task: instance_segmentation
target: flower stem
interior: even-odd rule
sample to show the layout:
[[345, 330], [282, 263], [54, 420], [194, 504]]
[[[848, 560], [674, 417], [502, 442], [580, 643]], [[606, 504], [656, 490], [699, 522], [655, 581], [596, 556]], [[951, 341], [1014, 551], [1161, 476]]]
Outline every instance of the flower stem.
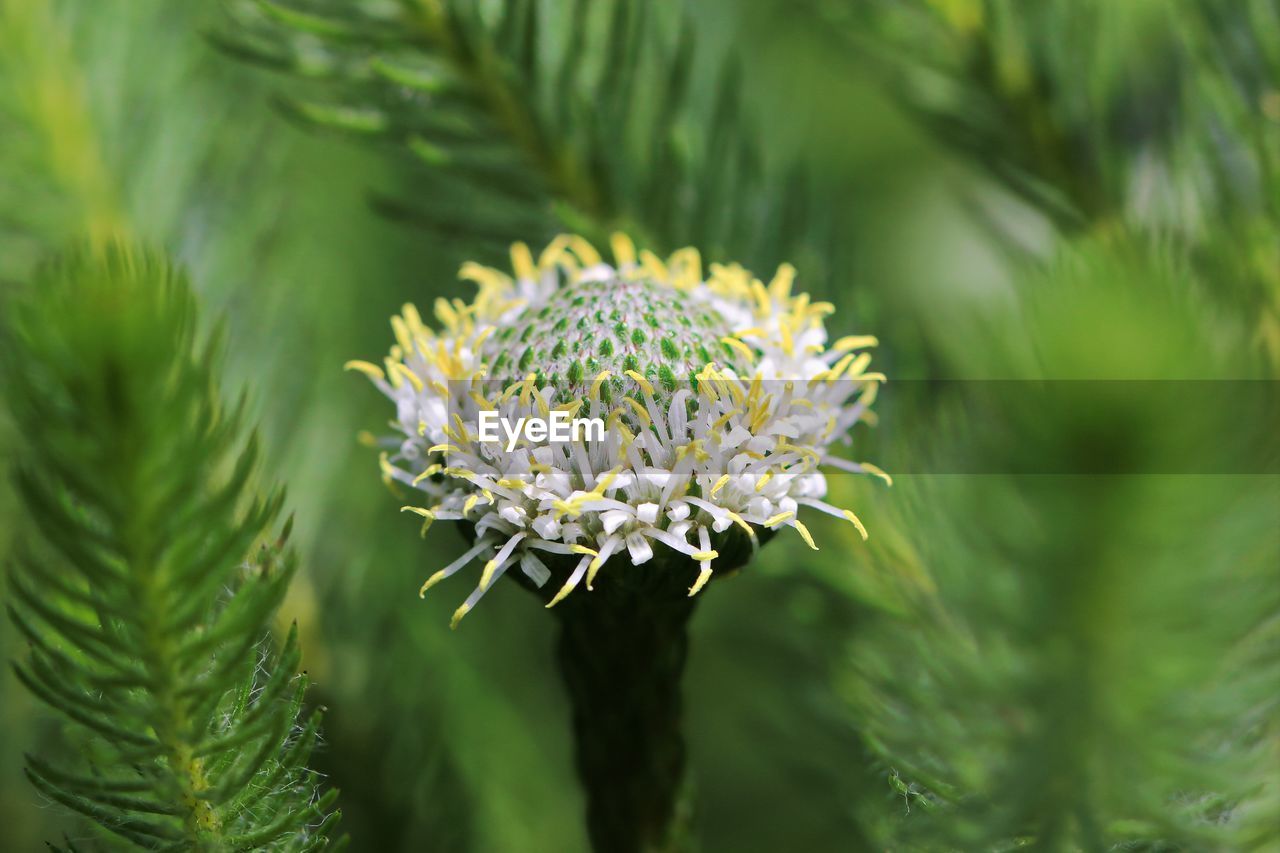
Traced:
[[556, 653], [572, 706], [577, 768], [586, 793], [588, 832], [593, 849], [601, 853], [652, 853], [689, 850], [685, 746], [681, 730], [681, 680], [688, 649], [688, 622], [695, 603], [680, 589], [681, 595], [653, 595], [653, 591], [602, 583], [595, 592], [570, 596], [554, 610], [561, 616], [561, 633]]

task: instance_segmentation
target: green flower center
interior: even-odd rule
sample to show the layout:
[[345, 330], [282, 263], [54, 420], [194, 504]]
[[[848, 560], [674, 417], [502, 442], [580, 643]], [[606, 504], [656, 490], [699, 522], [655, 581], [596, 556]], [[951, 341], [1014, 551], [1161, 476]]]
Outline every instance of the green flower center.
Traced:
[[535, 373], [540, 385], [551, 384], [562, 398], [583, 396], [601, 371], [608, 371], [612, 378], [602, 389], [602, 395], [621, 391], [627, 370], [645, 375], [661, 397], [690, 382], [709, 362], [743, 372], [742, 355], [721, 340], [732, 331], [717, 310], [682, 291], [647, 279], [630, 280], [615, 278], [604, 281], [586, 281], [562, 287], [541, 305], [532, 306], [515, 323], [491, 335], [482, 348], [491, 378], [507, 385]]

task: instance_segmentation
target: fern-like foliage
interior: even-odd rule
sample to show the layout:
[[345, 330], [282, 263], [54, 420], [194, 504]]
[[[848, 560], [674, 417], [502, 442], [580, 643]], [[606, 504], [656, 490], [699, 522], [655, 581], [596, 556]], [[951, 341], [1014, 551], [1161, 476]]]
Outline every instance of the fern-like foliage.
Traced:
[[1145, 2], [1113, 3], [1102, 0], [1054, 0], [1029, 4], [1002, 0], [876, 0], [870, 3], [823, 6], [828, 26], [850, 38], [862, 54], [877, 63], [908, 108], [944, 143], [976, 159], [996, 178], [1068, 231], [1124, 214], [1137, 169], [1160, 161], [1180, 114], [1187, 54], [1175, 37], [1175, 4]]
[[835, 189], [812, 179], [802, 164], [771, 163], [745, 110], [738, 67], [731, 56], [709, 75], [698, 73], [696, 28], [684, 8], [634, 0], [550, 4], [529, 0], [498, 4], [469, 0], [378, 3], [325, 0], [235, 0], [228, 5], [237, 24], [215, 38], [230, 52], [316, 84], [292, 83], [283, 100], [290, 113], [305, 123], [380, 140], [410, 154], [427, 178], [413, 196], [378, 197], [378, 207], [447, 235], [530, 241], [565, 227], [602, 241], [614, 229], [629, 231], [657, 250], [695, 244], [711, 257], [731, 256], [763, 269], [788, 256], [815, 278], [832, 273], [846, 253]]
[[[929, 450], [938, 465], [963, 463], [990, 476], [903, 478], [899, 541], [873, 542], [886, 575], [901, 577], [902, 598], [916, 603], [910, 621], [885, 620], [851, 653], [848, 691], [865, 737], [904, 803], [886, 836], [912, 850], [1263, 850], [1280, 820], [1273, 782], [1280, 737], [1280, 586], [1275, 583], [1280, 556], [1280, 491], [1276, 487], [1275, 398], [1264, 382], [1223, 382], [1223, 377], [1266, 376], [1265, 367], [1187, 264], [1164, 248], [1097, 245], [1065, 249], [1049, 270], [1027, 274], [1016, 310], [1020, 330], [970, 347], [961, 366], [969, 372], [1031, 382], [1057, 378], [1044, 398], [1020, 397], [978, 419], [957, 411], [945, 419], [947, 440]], [[1003, 475], [1028, 464], [1038, 471], [1106, 473]], [[1223, 449], [1250, 466], [1217, 467]], [[983, 341], [977, 325], [966, 329], [966, 340]], [[924, 572], [937, 584], [910, 584]]]
[[27, 776], [43, 794], [143, 848], [169, 850], [323, 849], [338, 815], [305, 763], [317, 739], [319, 713], [301, 714], [307, 678], [297, 674], [299, 651], [295, 632], [276, 650], [265, 628], [295, 570], [296, 558], [286, 544], [289, 522], [275, 535], [283, 500], [281, 489], [260, 496], [252, 485], [259, 454], [256, 438], [244, 439], [244, 397], [230, 407], [219, 394], [220, 336], [198, 343], [194, 298], [183, 274], [155, 255], [116, 246], [97, 252], [77, 252], [45, 268], [15, 303], [5, 361], [9, 406], [24, 440], [15, 475], [30, 525], [10, 575], [9, 613], [31, 650], [15, 669], [19, 680], [66, 719], [68, 736], [85, 749], [82, 762], [68, 767], [29, 755]]

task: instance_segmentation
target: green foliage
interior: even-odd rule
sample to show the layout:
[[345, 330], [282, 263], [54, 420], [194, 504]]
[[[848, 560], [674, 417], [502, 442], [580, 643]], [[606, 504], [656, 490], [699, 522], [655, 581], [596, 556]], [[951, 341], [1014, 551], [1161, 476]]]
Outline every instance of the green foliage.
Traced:
[[[0, 0], [0, 302], [14, 295], [37, 259], [66, 241], [135, 233], [195, 268], [202, 297], [231, 314], [230, 369], [262, 388], [271, 466], [289, 481], [309, 559], [282, 609], [296, 618], [331, 743], [311, 761], [343, 788], [344, 823], [363, 850], [584, 849], [568, 736], [547, 627], [519, 589], [495, 588], [487, 631], [448, 633], [449, 601], [415, 598], [422, 575], [457, 545], [445, 531], [426, 546], [392, 516], [350, 435], [371, 427], [367, 391], [336, 370], [345, 358], [382, 347], [393, 307], [453, 294], [458, 255], [571, 227], [593, 237], [619, 226], [658, 249], [687, 244], [764, 270], [785, 257], [861, 331], [878, 333], [891, 379], [880, 399], [883, 441], [902, 445], [918, 471], [1008, 467], [1032, 458], [1060, 470], [1110, 457], [1179, 470], [1178, 445], [1135, 440], [1189, 418], [1222, 438], [1194, 453], [1228, 452], [1251, 423], [1190, 394], [1184, 406], [1081, 386], [1077, 404], [1003, 412], [1019, 432], [993, 434], [959, 407], [893, 408], [904, 378], [1271, 377], [1280, 365], [1280, 204], [1276, 86], [1280, 41], [1276, 0], [905, 0], [856, 3], [706, 0], [679, 14], [660, 3], [253, 0]], [[1272, 849], [1277, 818], [1276, 476], [913, 476], [894, 467], [895, 489], [863, 495], [838, 475], [829, 484], [868, 524], [869, 544], [844, 525], [813, 525], [820, 553], [776, 541], [749, 570], [699, 605], [686, 704], [699, 791], [694, 826], [704, 849]], [[149, 786], [98, 795], [150, 798], [155, 764], [119, 764], [116, 749], [80, 725], [38, 723], [29, 690], [0, 690], [0, 846], [23, 850], [57, 834], [62, 813], [20, 779], [19, 744], [37, 755], [32, 770]], [[25, 535], [17, 579], [64, 616], [102, 627], [75, 593], [84, 576], [58, 550], [96, 539]], [[56, 482], [25, 445], [57, 423], [77, 455], [104, 446], [86, 418], [73, 435], [56, 409], [36, 425], [0, 423], [0, 451]], [[209, 585], [224, 592], [288, 563], [266, 525], [252, 533], [269, 548]], [[365, 186], [388, 188], [376, 206], [449, 239], [433, 242], [365, 215], [357, 203]], [[0, 540], [47, 508], [0, 493]], [[56, 652], [75, 650], [13, 592], [7, 597]], [[343, 134], [295, 133], [262, 108], [273, 88], [297, 123]], [[44, 341], [64, 326], [6, 306]], [[31, 398], [31, 377], [2, 385], [6, 408]], [[0, 620], [0, 654], [23, 656], [11, 620]], [[276, 77], [227, 59], [229, 50], [277, 68]], [[85, 349], [78, 370], [101, 372], [100, 350]], [[747, 63], [739, 78], [723, 60], [726, 43]], [[62, 480], [105, 476], [97, 466], [56, 474]], [[130, 819], [179, 825], [177, 816], [132, 813]], [[148, 376], [175, 357], [157, 345]], [[151, 470], [152, 483], [194, 470]], [[38, 362], [5, 358], [24, 377]], [[274, 646], [255, 641], [240, 666]], [[99, 521], [77, 508], [76, 529]]]
[[[1215, 400], [1256, 403], [1265, 383], [1225, 383], [1241, 396], [1205, 397], [1202, 381], [1267, 375], [1228, 314], [1215, 310], [1205, 289], [1169, 251], [1121, 244], [1070, 249], [1045, 272], [1026, 275], [1014, 332], [971, 346], [958, 360], [968, 374], [1019, 382], [1058, 380], [1046, 397], [1014, 396], [1007, 410], [944, 414], [949, 439], [930, 448], [929, 471], [960, 464], [986, 477], [901, 477], [897, 519], [906, 541], [878, 545], [881, 566], [924, 565], [933, 582], [922, 586], [906, 571], [885, 594], [914, 603], [865, 637], [852, 658], [845, 690], [902, 801], [903, 816], [888, 831], [922, 849], [1100, 850], [1123, 844], [1142, 849], [1258, 849], [1280, 815], [1263, 784], [1275, 759], [1280, 668], [1277, 629], [1280, 498], [1273, 476], [1215, 467], [1218, 452], [1228, 448], [1262, 472], [1275, 469], [1271, 409], [1248, 405], [1214, 408]], [[983, 322], [1014, 329], [1011, 317], [962, 324], [966, 341], [981, 341]], [[920, 410], [921, 430], [936, 431], [939, 422]], [[1030, 461], [1045, 473], [1012, 477]]]
[[11, 338], [5, 358], [9, 405], [24, 442], [17, 468], [18, 491], [28, 511], [30, 532], [17, 554], [10, 580], [10, 615], [31, 648], [27, 661], [15, 667], [19, 680], [71, 723], [67, 734], [84, 747], [84, 757], [76, 766], [60, 766], [30, 754], [26, 774], [39, 791], [141, 847], [172, 850], [323, 849], [338, 814], [329, 812], [336, 791], [321, 795], [306, 762], [317, 738], [319, 711], [301, 715], [307, 678], [295, 674], [300, 656], [295, 629], [277, 650], [265, 630], [297, 566], [286, 542], [291, 524], [272, 535], [284, 499], [282, 490], [259, 496], [252, 485], [259, 454], [256, 438], [243, 439], [244, 399], [229, 407], [220, 395], [221, 338], [197, 342], [195, 302], [184, 276], [158, 256], [114, 245], [100, 252], [76, 252], [43, 269], [13, 310]]
[[240, 0], [231, 5], [238, 25], [217, 39], [228, 51], [313, 83], [294, 82], [283, 99], [289, 113], [306, 123], [392, 144], [410, 155], [430, 182], [411, 197], [377, 199], [382, 210], [420, 222], [439, 233], [535, 243], [566, 227], [604, 245], [611, 230], [627, 230], [657, 252], [694, 244], [712, 258], [731, 258], [766, 270], [785, 259], [804, 262], [810, 278], [823, 278], [845, 261], [836, 191], [828, 181], [815, 181], [801, 161], [771, 163], [755, 124], [762, 117], [746, 115], [740, 72], [733, 56], [708, 66], [704, 40], [683, 7], [625, 0], [606, 3], [478, 2], [363, 2]]
[[53, 4], [3, 0], [0, 4], [0, 132], [7, 141], [8, 151], [0, 166], [0, 237], [4, 237], [8, 255], [0, 265], [0, 276], [40, 253], [43, 239], [52, 235], [85, 234], [99, 240], [118, 230], [120, 222], [114, 177], [107, 168], [86, 105], [86, 83], [71, 55], [68, 34], [57, 27]]
[[1078, 228], [1125, 213], [1136, 170], [1166, 149], [1180, 111], [1185, 53], [1173, 36], [1177, 5], [1149, 0], [1021, 3], [1007, 0], [911, 0], [850, 5], [837, 22], [863, 52], [881, 64], [887, 78], [937, 139], [975, 158], [1008, 187], [1044, 211], [1062, 228]]

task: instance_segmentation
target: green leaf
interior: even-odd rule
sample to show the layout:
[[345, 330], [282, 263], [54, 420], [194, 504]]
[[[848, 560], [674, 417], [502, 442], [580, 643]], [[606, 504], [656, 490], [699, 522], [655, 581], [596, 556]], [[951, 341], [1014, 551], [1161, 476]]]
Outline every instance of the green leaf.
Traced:
[[47, 796], [144, 848], [232, 849], [244, 839], [263, 839], [293, 849], [319, 849], [328, 843], [333, 792], [323, 795], [301, 760], [318, 736], [316, 717], [300, 722], [306, 679], [296, 674], [301, 654], [294, 631], [277, 652], [267, 628], [298, 563], [286, 544], [289, 523], [275, 536], [284, 491], [257, 491], [257, 439], [243, 437], [243, 399], [229, 408], [218, 390], [222, 346], [198, 340], [194, 301], [183, 274], [154, 254], [120, 245], [97, 251], [76, 251], [45, 267], [15, 303], [4, 362], [13, 416], [26, 438], [18, 474], [28, 513], [23, 549], [11, 569], [11, 614], [32, 648], [15, 670], [21, 683], [88, 736], [96, 759], [82, 768], [61, 767], [34, 755], [27, 764], [30, 781]]

